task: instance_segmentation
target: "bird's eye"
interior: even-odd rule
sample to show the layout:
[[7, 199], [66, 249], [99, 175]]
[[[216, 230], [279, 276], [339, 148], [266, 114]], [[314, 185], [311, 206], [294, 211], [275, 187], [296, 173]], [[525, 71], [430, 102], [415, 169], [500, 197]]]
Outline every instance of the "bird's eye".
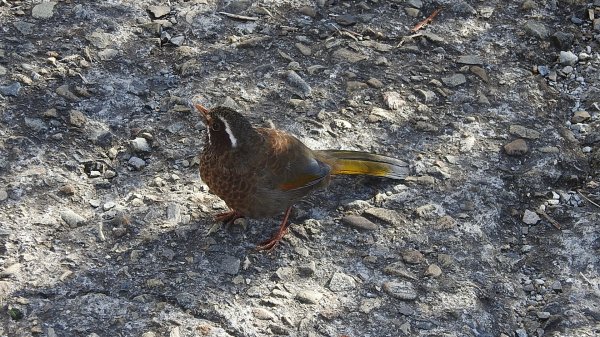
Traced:
[[212, 123], [211, 127], [210, 125], [211, 130], [216, 131], [220, 131], [221, 127], [220, 127], [219, 123]]

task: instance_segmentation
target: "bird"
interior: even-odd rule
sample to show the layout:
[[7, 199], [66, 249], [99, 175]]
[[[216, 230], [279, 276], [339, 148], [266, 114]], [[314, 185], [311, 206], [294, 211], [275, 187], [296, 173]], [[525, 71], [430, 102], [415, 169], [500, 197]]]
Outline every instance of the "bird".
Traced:
[[216, 215], [215, 220], [230, 223], [241, 217], [258, 218], [272, 217], [283, 213], [283, 219], [278, 229], [271, 238], [258, 245], [257, 250], [271, 251], [281, 240], [287, 232], [290, 213], [294, 204], [315, 190], [328, 186], [334, 175], [366, 175], [402, 180], [409, 174], [409, 167], [405, 161], [382, 155], [365, 152], [342, 150], [313, 150], [309, 148], [293, 135], [279, 129], [255, 127], [240, 113], [228, 107], [220, 106], [209, 109], [200, 104], [194, 104], [202, 117], [206, 128], [204, 147], [200, 155], [200, 176], [211, 192], [223, 200], [231, 210]]

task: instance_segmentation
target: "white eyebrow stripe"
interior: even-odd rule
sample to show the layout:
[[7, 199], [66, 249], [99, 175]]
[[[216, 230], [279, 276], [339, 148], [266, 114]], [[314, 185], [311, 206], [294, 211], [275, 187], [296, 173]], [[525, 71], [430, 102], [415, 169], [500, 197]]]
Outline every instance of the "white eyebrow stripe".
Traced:
[[225, 130], [227, 133], [229, 137], [231, 144], [232, 148], [236, 148], [237, 146], [237, 139], [234, 135], [229, 124], [225, 119], [220, 116], [218, 118], [222, 121], [225, 126]]

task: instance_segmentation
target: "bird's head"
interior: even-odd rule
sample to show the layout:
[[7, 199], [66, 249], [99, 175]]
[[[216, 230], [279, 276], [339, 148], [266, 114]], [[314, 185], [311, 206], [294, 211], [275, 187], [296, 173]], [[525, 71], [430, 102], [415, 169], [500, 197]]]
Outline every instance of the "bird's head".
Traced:
[[256, 131], [244, 116], [232, 109], [227, 107], [219, 106], [210, 110], [199, 104], [194, 105], [204, 118], [204, 121], [207, 128], [207, 135], [208, 145], [224, 150], [229, 149], [238, 149], [243, 147], [253, 140], [253, 138], [257, 133]]

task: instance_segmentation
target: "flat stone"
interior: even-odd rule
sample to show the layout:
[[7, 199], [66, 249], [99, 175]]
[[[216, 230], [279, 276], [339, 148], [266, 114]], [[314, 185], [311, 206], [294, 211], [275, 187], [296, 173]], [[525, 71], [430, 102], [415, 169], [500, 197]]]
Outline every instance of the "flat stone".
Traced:
[[60, 96], [72, 101], [77, 101], [80, 99], [71, 91], [70, 91], [69, 87], [66, 83], [65, 85], [60, 86], [56, 89], [56, 93]]
[[407, 268], [405, 264], [401, 261], [397, 261], [392, 263], [388, 265], [383, 269], [384, 273], [391, 275], [402, 277], [411, 280], [417, 280], [417, 276]]
[[39, 132], [47, 129], [47, 127], [43, 120], [39, 118], [30, 118], [26, 117], [24, 118], [25, 124], [26, 126], [33, 130], [37, 132]]
[[442, 271], [440, 267], [435, 264], [430, 264], [425, 271], [425, 276], [430, 276], [435, 278], [439, 277], [442, 273]]
[[1, 65], [0, 66], [0, 76], [3, 76], [7, 74], [7, 70], [6, 67], [5, 67]]
[[140, 137], [138, 137], [130, 141], [130, 144], [132, 148], [135, 152], [151, 152], [151, 147], [146, 138]]
[[346, 90], [349, 91], [355, 91], [364, 89], [368, 88], [368, 84], [360, 81], [347, 81], [346, 86]]
[[523, 155], [527, 153], [529, 149], [525, 140], [521, 139], [517, 139], [509, 143], [504, 146], [504, 149], [507, 154], [511, 156], [518, 156]]
[[277, 316], [272, 312], [271, 311], [264, 308], [256, 307], [257, 308], [252, 308], [252, 313], [254, 317], [260, 320], [277, 320]]
[[414, 18], [419, 17], [420, 13], [420, 10], [416, 8], [410, 7], [406, 7], [404, 10], [407, 16]]
[[115, 58], [120, 54], [118, 50], [114, 49], [107, 48], [98, 52], [98, 56], [101, 60], [105, 61], [114, 59]]
[[112, 44], [115, 39], [115, 38], [112, 34], [106, 33], [99, 31], [95, 31], [90, 34], [86, 36], [86, 38], [91, 44], [97, 48], [102, 49], [106, 48], [107, 47]]
[[349, 215], [342, 218], [341, 221], [344, 225], [357, 229], [362, 230], [375, 230], [379, 227], [376, 224], [365, 218], [361, 216], [351, 215]]
[[35, 25], [31, 23], [22, 21], [17, 21], [12, 24], [15, 26], [15, 27], [20, 33], [24, 35], [28, 35], [33, 33], [33, 29]]
[[398, 110], [402, 108], [402, 107], [406, 105], [406, 101], [402, 99], [400, 94], [397, 92], [393, 91], [383, 92], [383, 98], [384, 102], [389, 109], [394, 110]]
[[86, 220], [84, 217], [78, 214], [72, 210], [67, 208], [68, 209], [65, 209], [60, 212], [60, 216], [63, 220], [68, 225], [73, 228], [73, 227], [77, 227], [85, 224]]
[[414, 286], [411, 282], [405, 281], [398, 282], [385, 282], [383, 285], [383, 290], [391, 296], [401, 300], [405, 300], [409, 301], [414, 300], [418, 297], [418, 295]]
[[331, 291], [338, 292], [342, 291], [349, 290], [356, 288], [356, 281], [350, 276], [346, 274], [339, 272], [335, 272], [329, 282], [329, 288]]
[[442, 82], [448, 86], [451, 87], [455, 87], [463, 84], [466, 83], [466, 77], [462, 74], [453, 74], [453, 75], [443, 78], [442, 77]]
[[295, 43], [296, 48], [305, 56], [310, 56], [312, 53], [312, 49], [308, 46], [302, 43], [298, 42], [299, 43]]
[[425, 258], [423, 254], [417, 250], [413, 249], [404, 250], [401, 254], [403, 261], [410, 264], [419, 264], [424, 262]]
[[518, 136], [522, 138], [531, 139], [536, 139], [540, 138], [541, 134], [537, 131], [532, 129], [532, 128], [519, 125], [510, 125], [509, 130], [509, 132]]
[[368, 58], [368, 56], [361, 54], [355, 52], [345, 48], [340, 48], [333, 52], [332, 56], [333, 56], [334, 60], [338, 61], [339, 62], [347, 62], [354, 63], [369, 59]]
[[293, 70], [289, 70], [286, 75], [287, 81], [294, 89], [295, 93], [299, 95], [302, 99], [310, 96], [312, 91], [311, 87]]
[[481, 65], [484, 63], [480, 56], [474, 55], [462, 55], [457, 59], [457, 63], [471, 65]]
[[14, 82], [10, 84], [5, 86], [0, 86], [0, 94], [7, 96], [18, 96], [20, 90], [22, 86], [19, 82]]
[[86, 117], [81, 111], [77, 110], [71, 110], [69, 113], [69, 123], [74, 126], [77, 127], [82, 127], [87, 122], [87, 118]]
[[578, 61], [578, 56], [572, 52], [570, 51], [561, 51], [559, 57], [559, 61], [561, 65], [566, 66], [571, 66], [575, 65]]
[[580, 111], [576, 111], [571, 119], [571, 122], [575, 124], [584, 122], [585, 121], [591, 118], [591, 117], [590, 113], [584, 110], [578, 110]]
[[32, 9], [32, 17], [39, 19], [47, 19], [52, 17], [53, 15], [53, 11], [54, 7], [56, 4], [56, 2], [42, 2], [42, 3], [35, 5]]
[[4, 189], [0, 189], [0, 202], [2, 202], [8, 199], [8, 194], [6, 190]]
[[368, 85], [375, 88], [382, 88], [384, 85], [381, 81], [375, 78], [370, 78], [367, 82]]
[[317, 11], [313, 8], [309, 6], [303, 6], [297, 10], [304, 15], [314, 18], [317, 16]]
[[540, 39], [544, 39], [548, 37], [549, 36], [549, 32], [547, 28], [544, 24], [529, 20], [525, 25], [525, 31], [531, 35]]
[[374, 217], [380, 220], [388, 223], [396, 227], [400, 227], [406, 223], [405, 219], [396, 211], [383, 208], [370, 208], [365, 210], [364, 214]]
[[148, 11], [152, 14], [154, 18], [160, 18], [170, 13], [170, 7], [168, 6], [149, 6], [148, 9]]
[[[471, 66], [469, 69], [470, 71], [478, 77], [482, 79], [484, 82], [489, 83], [490, 81], [489, 77], [486, 70], [481, 67], [477, 66]], [[490, 103], [488, 102], [487, 102], [488, 104]]]
[[534, 225], [538, 223], [541, 219], [537, 213], [526, 209], [524, 212], [522, 219], [523, 223], [530, 225]]
[[355, 16], [348, 14], [344, 14], [336, 17], [335, 19], [338, 24], [342, 26], [349, 26], [353, 25], [357, 23], [357, 20]]
[[138, 157], [133, 156], [128, 160], [128, 164], [136, 170], [138, 170], [138, 171], [142, 169], [146, 166], [146, 162], [142, 159]]
[[302, 303], [311, 304], [318, 304], [321, 299], [322, 299], [323, 295], [322, 293], [316, 291], [308, 290], [304, 290], [299, 292], [298, 292], [296, 296], [296, 299]]

